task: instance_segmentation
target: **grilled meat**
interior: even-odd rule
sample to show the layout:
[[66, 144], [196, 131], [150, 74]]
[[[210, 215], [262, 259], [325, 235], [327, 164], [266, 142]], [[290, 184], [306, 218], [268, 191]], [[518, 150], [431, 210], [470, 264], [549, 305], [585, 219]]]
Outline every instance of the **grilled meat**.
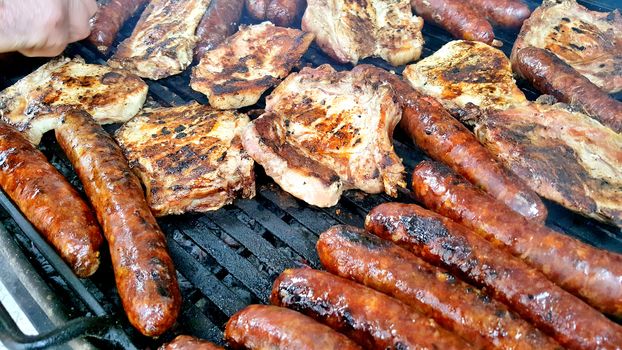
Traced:
[[212, 0], [208, 9], [201, 20], [196, 30], [197, 40], [197, 44], [194, 50], [194, 55], [195, 61], [199, 61], [207, 51], [214, 49], [228, 37], [233, 34], [238, 30], [239, 22], [244, 6], [244, 0]]
[[255, 104], [264, 92], [269, 88], [274, 86], [286, 76], [307, 50], [313, 39], [313, 35], [294, 29], [277, 27], [267, 21], [260, 24], [245, 27], [216, 48], [206, 53], [202, 58], [198, 66], [193, 69], [191, 84], [191, 88], [208, 96], [211, 106], [221, 109], [233, 109]]
[[0, 118], [21, 132], [34, 144], [38, 144], [44, 133], [55, 128], [59, 123], [59, 119], [53, 112], [54, 108], [66, 105], [77, 106], [90, 113], [96, 121], [102, 124], [123, 122], [134, 116], [142, 107], [149, 88], [139, 77], [124, 71], [93, 64], [87, 64], [81, 59], [71, 59], [64, 58], [49, 62], [0, 93]]
[[277, 25], [286, 27], [292, 25], [294, 21], [300, 17], [306, 5], [306, 0], [245, 0], [245, 5], [248, 13], [256, 20], [267, 20]]
[[607, 13], [591, 11], [580, 5], [574, 0], [544, 0], [542, 5], [534, 11], [532, 15], [524, 24], [513, 48], [511, 58], [514, 63], [518, 50], [530, 46], [546, 49], [551, 51], [602, 89], [610, 93], [622, 90], [622, 16], [619, 10]]
[[225, 349], [208, 341], [197, 339], [193, 337], [185, 335], [179, 335], [172, 341], [160, 347], [159, 350], [223, 350]]
[[254, 162], [242, 148], [240, 134], [250, 120], [246, 115], [230, 111], [216, 111], [207, 106], [192, 103], [188, 105], [177, 107], [148, 109], [128, 122], [116, 132], [115, 136], [131, 166], [139, 176], [146, 188], [147, 199], [153, 213], [157, 216], [182, 213], [190, 211], [202, 212], [217, 209], [230, 203], [239, 195], [247, 199], [255, 196], [255, 188], [253, 168]]
[[98, 0], [99, 7], [95, 16], [92, 20], [91, 31], [88, 41], [95, 45], [99, 51], [105, 54], [108, 52], [124, 22], [130, 18], [133, 14], [147, 2], [147, 0]]
[[357, 188], [369, 193], [385, 192], [395, 197], [398, 188], [405, 185], [403, 176], [404, 168], [394, 151], [391, 139], [393, 130], [401, 118], [401, 110], [389, 85], [372, 82], [363, 74], [365, 66], [360, 66], [349, 72], [337, 72], [327, 64], [315, 69], [305, 68], [298, 73], [290, 75], [267, 99], [266, 113], [250, 124], [243, 134], [243, 145], [249, 153], [284, 190], [311, 204], [325, 207], [335, 205], [344, 189]]
[[493, 23], [501, 27], [516, 28], [520, 28], [523, 22], [530, 16], [531, 12], [527, 4], [526, 4], [521, 0], [471, 0], [466, 3], [475, 8], [476, 11], [483, 11], [486, 17]]
[[423, 44], [423, 38], [421, 32], [423, 21], [420, 17], [413, 16], [409, 0], [308, 0], [308, 5], [302, 20], [302, 28], [315, 34], [317, 42], [324, 52], [339, 62], [356, 64], [361, 59], [372, 56], [378, 56], [395, 66], [408, 63], [420, 57]]
[[193, 59], [193, 50], [196, 44], [195, 31], [200, 21], [210, 4], [210, 0], [152, 0], [144, 11], [131, 36], [120, 44], [115, 54], [108, 62], [109, 66], [127, 69], [142, 77], [156, 80], [180, 73], [190, 65]]

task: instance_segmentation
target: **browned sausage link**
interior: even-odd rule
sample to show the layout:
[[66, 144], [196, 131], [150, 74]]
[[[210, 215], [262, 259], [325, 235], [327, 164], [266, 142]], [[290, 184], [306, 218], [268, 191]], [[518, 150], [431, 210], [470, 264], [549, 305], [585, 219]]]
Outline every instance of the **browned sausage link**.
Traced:
[[174, 340], [169, 343], [162, 346], [159, 350], [225, 350], [223, 348], [210, 342], [205, 340], [201, 340], [190, 336], [184, 335], [178, 335]]
[[622, 349], [622, 328], [582, 301], [557, 286], [538, 271], [530, 267], [504, 250], [496, 248], [487, 241], [465, 227], [435, 213], [412, 204], [387, 203], [377, 207], [370, 212], [366, 220], [366, 228], [371, 232], [383, 238], [389, 239], [401, 245], [430, 263], [444, 267], [477, 285], [484, 287], [497, 299], [505, 303], [523, 317], [554, 338], [562, 345], [570, 349], [580, 350], [597, 349]]
[[167, 251], [166, 239], [155, 220], [146, 202], [139, 180], [131, 170], [121, 150], [108, 133], [85, 112], [76, 110], [69, 110], [62, 114], [63, 122], [56, 130], [57, 140], [73, 165], [95, 210], [108, 242], [118, 291], [125, 310], [132, 325], [145, 335], [150, 336], [160, 335], [174, 323], [178, 315], [181, 301], [180, 292], [173, 263]]
[[433, 23], [441, 27], [449, 32], [456, 38], [468, 40], [479, 41], [491, 44], [495, 38], [493, 28], [483, 15], [475, 11], [468, 2], [460, 0], [411, 0], [411, 4], [416, 13], [425, 19], [425, 21]]
[[413, 173], [412, 188], [419, 201], [432, 210], [472, 229], [478, 234], [498, 246], [504, 246], [513, 254], [545, 274], [549, 279], [568, 291], [582, 298], [602, 312], [622, 317], [622, 255], [598, 249], [536, 223], [531, 222], [477, 188], [442, 164], [436, 162], [424, 161], [417, 166]]
[[275, 25], [285, 27], [292, 25], [296, 19], [300, 17], [305, 8], [306, 0], [272, 0], [268, 6], [266, 12], [266, 19], [274, 23]]
[[225, 338], [233, 349], [268, 349], [297, 350], [301, 349], [310, 350], [360, 350], [361, 348], [344, 335], [337, 332], [327, 326], [317, 322], [311, 318], [295, 311], [279, 307], [267, 305], [251, 305], [233, 315], [227, 323], [225, 331]]
[[245, 0], [245, 6], [246, 10], [251, 17], [257, 20], [266, 20], [266, 14], [268, 6], [271, 0]]
[[497, 25], [503, 27], [516, 28], [520, 27], [525, 20], [531, 15], [531, 11], [527, 5], [521, 0], [471, 0], [470, 2], [476, 9], [484, 12], [487, 18]]
[[434, 321], [420, 314], [402, 302], [362, 285], [328, 273], [307, 268], [303, 269], [286, 270], [276, 280], [272, 291], [271, 300], [273, 304], [290, 308], [308, 315], [338, 331], [346, 335], [366, 349], [472, 349], [462, 339], [438, 326]]
[[29, 221], [56, 250], [78, 276], [87, 277], [93, 274], [99, 266], [99, 248], [103, 241], [100, 229], [91, 209], [66, 179], [48, 162], [47, 158], [16, 130], [0, 121], [0, 186], [19, 208]]
[[100, 3], [98, 11], [93, 19], [91, 33], [88, 40], [96, 46], [101, 52], [106, 53], [108, 52], [124, 22], [128, 19], [143, 5], [148, 1], [146, 0], [105, 0]]
[[228, 37], [237, 31], [238, 24], [244, 5], [244, 0], [212, 0], [208, 9], [204, 15], [196, 30], [197, 44], [194, 50], [195, 59], [199, 59], [208, 51], [214, 48], [224, 41]]
[[392, 85], [399, 99], [403, 109], [403, 114], [399, 125], [412, 139], [415, 144], [433, 158], [443, 162], [475, 184], [506, 204], [515, 211], [526, 217], [539, 221], [544, 221], [547, 214], [546, 208], [538, 196], [518, 177], [502, 166], [476, 138], [468, 129], [450, 115], [434, 98], [420, 94], [400, 78], [381, 69], [368, 65], [360, 69], [371, 75], [376, 75], [375, 79], [387, 81]]
[[527, 47], [518, 51], [515, 57], [514, 70], [528, 81], [541, 92], [556, 97], [559, 101], [575, 105], [581, 108], [589, 115], [618, 133], [622, 132], [622, 102], [616, 100], [603, 91], [565, 62], [547, 50], [534, 47]]
[[488, 349], [561, 349], [561, 347], [530, 324], [508, 310], [505, 305], [485, 295], [482, 291], [459, 280], [450, 273], [427, 263], [399, 246], [369, 234], [358, 228], [346, 226], [335, 226], [322, 234], [317, 244], [318, 253], [322, 264], [328, 271], [363, 284], [394, 297], [435, 319], [439, 324], [459, 335], [474, 345]]

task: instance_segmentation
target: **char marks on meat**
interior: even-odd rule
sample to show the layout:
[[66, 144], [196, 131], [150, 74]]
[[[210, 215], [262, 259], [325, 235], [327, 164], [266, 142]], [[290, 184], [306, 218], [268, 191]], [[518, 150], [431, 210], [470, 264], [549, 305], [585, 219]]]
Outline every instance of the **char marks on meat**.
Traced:
[[401, 109], [389, 84], [380, 83], [365, 76], [365, 66], [359, 66], [350, 72], [337, 72], [327, 64], [314, 69], [305, 68], [298, 73], [290, 75], [267, 99], [266, 113], [250, 124], [243, 134], [243, 145], [249, 153], [284, 190], [311, 204], [325, 207], [335, 205], [345, 189], [356, 188], [371, 193], [385, 192], [395, 197], [398, 187], [404, 187], [404, 167], [394, 151], [391, 139], [393, 131], [401, 117]]
[[178, 214], [190, 211], [201, 212], [215, 210], [230, 203], [239, 195], [245, 198], [252, 198], [255, 194], [255, 187], [253, 167], [254, 162], [242, 148], [240, 136], [243, 129], [249, 122], [249, 118], [244, 114], [231, 111], [217, 111], [197, 103], [193, 103], [186, 106], [148, 109], [125, 124], [116, 134], [116, 139], [134, 170], [138, 174], [146, 188], [147, 200], [155, 216]]
[[410, 0], [308, 0], [308, 6], [303, 17], [302, 28], [315, 34], [317, 43], [325, 53], [340, 62], [356, 64], [360, 60], [367, 57], [378, 56], [396, 66], [416, 60], [420, 57], [423, 44], [423, 38], [421, 32], [423, 25], [423, 20], [419, 17], [412, 15]]

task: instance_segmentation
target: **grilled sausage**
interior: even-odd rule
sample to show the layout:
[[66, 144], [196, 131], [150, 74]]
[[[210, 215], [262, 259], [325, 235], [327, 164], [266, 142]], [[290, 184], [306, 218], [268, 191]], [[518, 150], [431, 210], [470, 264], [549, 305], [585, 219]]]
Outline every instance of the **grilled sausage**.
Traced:
[[479, 10], [483, 11], [488, 19], [497, 25], [502, 27], [513, 28], [519, 28], [526, 19], [531, 15], [531, 11], [527, 5], [521, 0], [471, 0], [469, 4]]
[[534, 47], [526, 47], [517, 52], [513, 66], [515, 72], [527, 80], [542, 93], [554, 96], [557, 100], [580, 107], [587, 114], [618, 133], [622, 133], [622, 102], [614, 99], [573, 68], [550, 51]]
[[238, 22], [241, 16], [244, 5], [244, 0], [212, 0], [208, 9], [204, 15], [196, 30], [197, 44], [194, 50], [194, 56], [197, 61], [208, 51], [214, 48], [224, 41], [228, 37], [236, 32], [238, 27]]
[[473, 9], [468, 2], [457, 0], [411, 0], [411, 5], [417, 14], [424, 18], [425, 21], [433, 23], [449, 32], [456, 38], [483, 42], [491, 45], [495, 37], [492, 27], [485, 17]]
[[301, 14], [304, 10], [306, 5], [306, 0], [246, 0], [246, 8], [251, 17], [258, 20], [268, 20], [278, 26], [286, 27], [291, 25]]
[[119, 31], [125, 22], [142, 6], [148, 1], [146, 0], [104, 0], [99, 2], [99, 9], [95, 16], [92, 20], [91, 31], [88, 41], [95, 45], [100, 52], [107, 54]]
[[475, 184], [498, 199], [523, 216], [539, 221], [544, 221], [547, 214], [546, 208], [538, 196], [518, 177], [502, 166], [476, 138], [468, 129], [450, 115], [435, 98], [420, 94], [399, 77], [374, 66], [367, 65], [360, 68], [363, 74], [371, 75], [370, 79], [375, 79], [388, 82], [392, 85], [403, 108], [400, 126], [412, 139], [415, 144], [433, 158], [443, 162]]
[[108, 242], [118, 291], [126, 313], [132, 325], [145, 335], [150, 336], [160, 335], [174, 323], [179, 313], [181, 298], [174, 267], [166, 247], [166, 239], [155, 220], [146, 202], [139, 180], [131, 170], [120, 149], [109, 134], [84, 111], [68, 109], [62, 115], [62, 123], [56, 130], [56, 138], [73, 165], [95, 210]]
[[444, 267], [474, 284], [485, 288], [492, 296], [508, 305], [524, 318], [558, 341], [562, 345], [573, 350], [604, 349], [622, 349], [622, 326], [616, 324], [582, 301], [557, 286], [538, 271], [528, 266], [519, 259], [502, 249], [497, 249], [487, 241], [465, 227], [437, 214], [412, 204], [387, 203], [374, 208], [366, 218], [366, 227], [370, 232], [399, 244], [430, 263]]
[[0, 185], [31, 223], [56, 250], [78, 276], [87, 278], [96, 271], [100, 263], [99, 250], [103, 237], [91, 209], [71, 185], [48, 161], [46, 157], [18, 132], [4, 122], [0, 122]]
[[266, 305], [251, 305], [232, 316], [225, 326], [225, 338], [233, 349], [268, 349], [297, 350], [301, 349], [310, 350], [360, 350], [361, 348], [344, 335], [337, 332], [327, 326], [317, 322], [311, 318], [295, 311], [279, 307]]
[[561, 349], [561, 347], [530, 324], [511, 312], [502, 303], [490, 298], [481, 291], [459, 280], [450, 273], [427, 263], [399, 246], [369, 234], [358, 228], [346, 226], [335, 226], [322, 234], [317, 243], [318, 253], [323, 266], [330, 272], [366, 285], [396, 298], [435, 319], [440, 325], [461, 336], [470, 343], [486, 349], [543, 349]]
[[308, 315], [338, 331], [345, 334], [364, 348], [381, 350], [388, 349], [472, 349], [469, 345], [453, 334], [443, 329], [432, 320], [420, 314], [405, 304], [384, 294], [351, 281], [321, 271], [305, 268], [284, 271], [276, 280], [272, 291], [271, 300], [273, 304], [290, 308]]
[[475, 232], [495, 245], [505, 247], [509, 251], [546, 275], [549, 279], [568, 291], [582, 298], [594, 307], [603, 312], [622, 317], [622, 255], [598, 249], [539, 224], [530, 222], [490, 196], [477, 188], [442, 164], [436, 162], [424, 161], [417, 166], [413, 173], [412, 189], [418, 200], [428, 208], [470, 228]]
[[160, 347], [159, 350], [223, 350], [225, 349], [210, 342], [205, 340], [201, 340], [190, 336], [184, 335], [179, 335], [171, 342]]

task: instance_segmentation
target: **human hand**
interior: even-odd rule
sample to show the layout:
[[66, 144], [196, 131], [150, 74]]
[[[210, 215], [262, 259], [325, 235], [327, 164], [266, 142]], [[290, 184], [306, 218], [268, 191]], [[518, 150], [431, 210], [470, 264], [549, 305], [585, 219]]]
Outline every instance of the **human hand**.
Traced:
[[89, 20], [97, 10], [96, 0], [0, 0], [0, 52], [18, 51], [27, 56], [40, 56], [51, 57], [59, 55], [69, 43], [86, 38], [90, 32]]

